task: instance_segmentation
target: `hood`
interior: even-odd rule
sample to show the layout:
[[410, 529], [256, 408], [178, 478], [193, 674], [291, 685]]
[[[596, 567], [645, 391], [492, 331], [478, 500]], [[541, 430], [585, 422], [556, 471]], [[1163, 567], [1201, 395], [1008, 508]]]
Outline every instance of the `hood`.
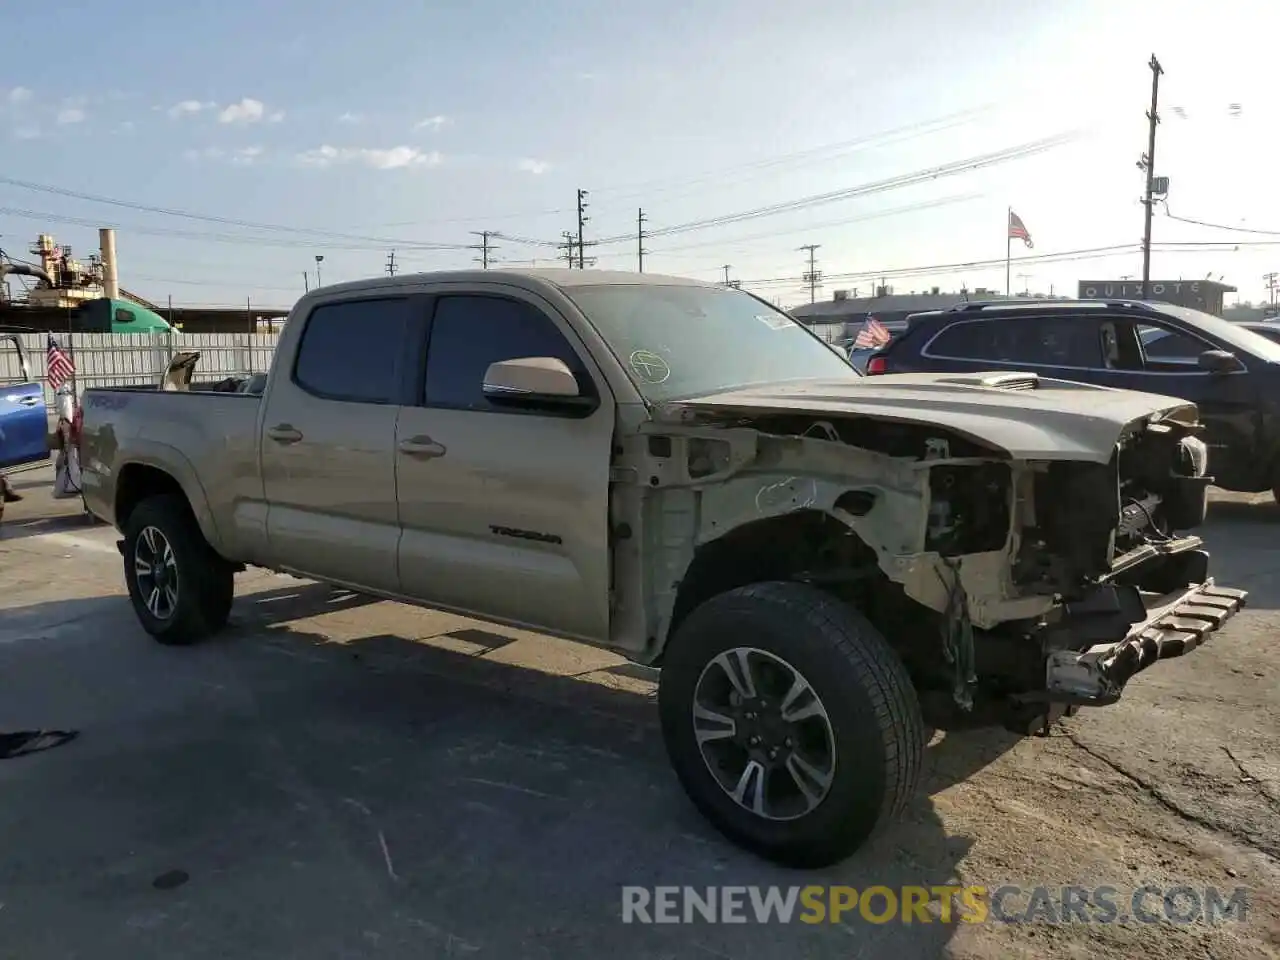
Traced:
[[721, 414], [801, 413], [815, 416], [850, 415], [946, 428], [1024, 460], [1079, 460], [1108, 463], [1121, 436], [1133, 423], [1163, 418], [1189, 424], [1198, 420], [1195, 405], [1176, 398], [1043, 378], [1031, 373], [994, 372], [965, 374], [894, 374], [858, 379], [792, 381], [752, 387], [668, 403], [659, 416], [678, 419], [684, 410]]

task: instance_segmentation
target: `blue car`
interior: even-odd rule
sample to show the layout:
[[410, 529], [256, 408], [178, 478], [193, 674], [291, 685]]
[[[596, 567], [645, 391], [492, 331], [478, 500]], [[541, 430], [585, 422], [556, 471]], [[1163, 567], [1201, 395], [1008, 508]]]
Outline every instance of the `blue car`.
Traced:
[[47, 460], [50, 456], [47, 434], [48, 418], [42, 384], [31, 377], [27, 359], [17, 335], [0, 333], [0, 371], [7, 371], [8, 375], [0, 383], [0, 470]]

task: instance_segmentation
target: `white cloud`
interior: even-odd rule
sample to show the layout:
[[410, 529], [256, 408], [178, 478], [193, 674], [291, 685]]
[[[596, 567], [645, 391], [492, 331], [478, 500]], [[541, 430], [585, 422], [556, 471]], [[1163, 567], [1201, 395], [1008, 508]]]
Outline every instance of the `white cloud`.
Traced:
[[285, 112], [282, 110], [271, 113], [267, 118], [269, 123], [280, 123], [285, 117]]
[[178, 118], [185, 115], [197, 114], [207, 110], [213, 109], [216, 105], [210, 102], [202, 102], [197, 100], [190, 99], [179, 102], [168, 108], [168, 115], [173, 118]]
[[30, 101], [33, 95], [32, 91], [28, 88], [18, 86], [9, 90], [6, 96], [8, 103], [16, 105]]
[[263, 148], [259, 146], [248, 146], [233, 151], [230, 158], [230, 162], [236, 166], [248, 166], [256, 163], [263, 153]]
[[210, 161], [226, 162], [234, 166], [243, 167], [250, 166], [257, 162], [263, 155], [264, 151], [261, 146], [250, 146], [234, 149], [226, 149], [218, 147], [208, 147], [200, 149], [189, 149], [184, 152], [184, 158], [191, 162]]
[[132, 132], [136, 127], [135, 121], [123, 121], [116, 126], [113, 132], [119, 134]]
[[323, 168], [339, 164], [355, 163], [381, 170], [428, 167], [440, 165], [443, 158], [438, 151], [426, 152], [414, 147], [400, 146], [385, 149], [369, 148], [338, 148], [328, 144], [298, 155], [297, 160], [304, 165]]
[[73, 106], [65, 106], [57, 113], [56, 122], [60, 125], [67, 125], [79, 123], [84, 121], [86, 117], [85, 111], [79, 107]]
[[363, 115], [347, 111], [337, 118], [339, 123], [356, 124], [362, 123], [364, 119]]
[[437, 131], [450, 122], [449, 118], [443, 115], [436, 115], [422, 119], [414, 125], [414, 129], [429, 129], [433, 131]]
[[17, 127], [13, 132], [14, 138], [20, 140], [32, 140], [39, 139], [42, 135], [39, 127], [29, 126]]
[[262, 121], [265, 115], [265, 106], [261, 101], [251, 98], [242, 98], [239, 102], [227, 106], [217, 115], [220, 123], [250, 123]]
[[551, 168], [549, 162], [531, 158], [520, 159], [517, 165], [517, 170], [535, 175], [541, 175]]

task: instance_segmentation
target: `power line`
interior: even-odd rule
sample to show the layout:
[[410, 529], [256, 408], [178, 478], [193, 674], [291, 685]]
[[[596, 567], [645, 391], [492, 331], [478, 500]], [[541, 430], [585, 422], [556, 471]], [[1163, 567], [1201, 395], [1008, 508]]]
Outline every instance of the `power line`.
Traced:
[[353, 240], [380, 244], [384, 247], [392, 245], [412, 246], [418, 248], [461, 249], [458, 244], [443, 244], [426, 241], [403, 241], [268, 223], [249, 221], [139, 203], [85, 193], [55, 186], [24, 181], [0, 176], [0, 184], [64, 197], [179, 218], [266, 231], [292, 233], [317, 237]]
[[[668, 236], [806, 209], [831, 203], [881, 193], [1031, 157], [1067, 144], [1078, 138], [1078, 133], [1068, 132], [939, 166], [856, 186], [781, 202], [744, 211], [735, 212], [652, 230], [649, 236]], [[602, 244], [631, 240], [630, 234], [600, 238], [596, 242]]]
[[[614, 201], [663, 193], [675, 188], [698, 185], [709, 182], [724, 183], [728, 174], [747, 172], [766, 172], [777, 168], [834, 159], [829, 154], [837, 156], [867, 147], [893, 144], [945, 131], [971, 122], [994, 108], [994, 103], [981, 106], [847, 140], [834, 142], [716, 169], [673, 180], [664, 178], [596, 189], [597, 194], [605, 194], [607, 200]], [[615, 195], [619, 191], [629, 192]]]
[[[1002, 258], [894, 268], [881, 268], [872, 270], [823, 274], [823, 281], [891, 278], [903, 278], [911, 276], [999, 267], [1004, 265], [1006, 259]], [[1109, 246], [1036, 254], [1012, 258], [1013, 264], [1069, 262], [1110, 257], [1135, 252], [1140, 248], [1140, 244], [1130, 243]], [[792, 276], [768, 278], [740, 281], [745, 285], [756, 285], [805, 282], [805, 277]]]
[[1223, 224], [1173, 215], [1169, 209], [1167, 201], [1162, 201], [1165, 209], [1165, 215], [1167, 219], [1199, 226], [1223, 230], [1260, 235], [1280, 236], [1280, 230], [1253, 228]]

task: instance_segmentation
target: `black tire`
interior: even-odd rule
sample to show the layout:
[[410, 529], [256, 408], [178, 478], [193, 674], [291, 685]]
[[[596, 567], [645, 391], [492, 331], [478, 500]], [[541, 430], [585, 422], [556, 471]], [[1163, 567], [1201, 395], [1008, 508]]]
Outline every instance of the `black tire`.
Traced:
[[[212, 549], [204, 537], [186, 501], [181, 496], [166, 494], [150, 498], [137, 505], [130, 514], [124, 530], [124, 570], [126, 582], [135, 613], [144, 629], [159, 642], [171, 645], [188, 645], [205, 638], [224, 626], [229, 614], [234, 586], [234, 576], [231, 566]], [[166, 583], [176, 582], [172, 603], [158, 603], [159, 611], [149, 608], [148, 599], [154, 595], [154, 581], [140, 582], [138, 559], [151, 557], [153, 544], [162, 543], [170, 549], [173, 561]]]
[[[896, 818], [915, 794], [926, 741], [919, 703], [906, 668], [876, 628], [857, 610], [825, 592], [804, 584], [769, 582], [747, 586], [716, 596], [691, 612], [668, 644], [660, 677], [659, 708], [666, 748], [681, 784], [700, 811], [729, 839], [765, 858], [789, 866], [812, 868], [834, 864], [852, 854], [882, 826]], [[711, 771], [699, 745], [692, 713], [702, 674], [717, 656], [732, 649], [750, 647], [781, 660], [805, 679], [824, 707], [832, 742], [830, 787], [814, 808], [791, 819], [768, 819], [739, 804]]]

